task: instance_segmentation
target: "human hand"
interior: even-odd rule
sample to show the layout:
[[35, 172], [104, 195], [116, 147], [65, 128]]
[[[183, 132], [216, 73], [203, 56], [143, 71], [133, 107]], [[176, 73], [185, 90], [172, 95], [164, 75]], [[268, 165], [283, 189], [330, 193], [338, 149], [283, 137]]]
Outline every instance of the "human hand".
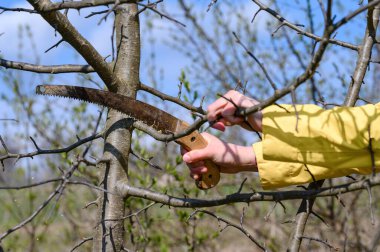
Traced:
[[256, 160], [252, 147], [241, 146], [224, 142], [212, 135], [207, 133], [202, 133], [202, 136], [207, 140], [208, 144], [205, 148], [189, 151], [182, 148], [181, 151], [184, 160], [190, 168], [190, 176], [197, 181], [200, 177], [200, 174], [203, 174], [207, 172], [207, 168], [204, 164], [204, 160], [210, 160], [214, 163], [219, 166], [221, 173], [236, 173], [244, 171], [257, 171]]
[[259, 104], [259, 102], [251, 98], [247, 97], [240, 93], [234, 90], [230, 90], [224, 95], [208, 106], [207, 111], [207, 115], [208, 121], [212, 123], [212, 127], [219, 130], [224, 131], [226, 126], [239, 125], [248, 130], [253, 130], [261, 132], [262, 128], [262, 114], [260, 111], [253, 114], [248, 115], [245, 122], [243, 117], [234, 115], [238, 108], [248, 108], [257, 104]]

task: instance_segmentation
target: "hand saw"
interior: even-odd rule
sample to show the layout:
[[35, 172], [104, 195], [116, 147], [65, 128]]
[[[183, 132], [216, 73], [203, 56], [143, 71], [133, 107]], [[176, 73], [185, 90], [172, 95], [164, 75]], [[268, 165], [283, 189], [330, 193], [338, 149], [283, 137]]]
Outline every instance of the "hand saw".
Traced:
[[[56, 96], [77, 99], [114, 109], [135, 119], [141, 121], [155, 129], [166, 134], [173, 134], [185, 130], [190, 125], [166, 112], [146, 103], [116, 93], [90, 88], [62, 85], [40, 85], [35, 88], [37, 94]], [[207, 173], [202, 174], [199, 179], [195, 181], [197, 187], [201, 189], [208, 189], [216, 186], [220, 179], [220, 171], [218, 166], [209, 160], [205, 160], [204, 163], [208, 170]], [[179, 144], [188, 150], [201, 149], [207, 146], [207, 141], [202, 137], [198, 131], [195, 131], [190, 134], [175, 140]]]

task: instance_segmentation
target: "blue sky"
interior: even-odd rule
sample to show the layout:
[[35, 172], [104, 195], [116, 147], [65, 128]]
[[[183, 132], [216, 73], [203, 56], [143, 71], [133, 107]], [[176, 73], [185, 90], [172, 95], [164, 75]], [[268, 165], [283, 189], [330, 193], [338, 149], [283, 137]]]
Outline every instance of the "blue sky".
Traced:
[[[40, 63], [45, 65], [75, 63], [83, 64], [85, 63], [81, 57], [71, 49], [69, 45], [63, 43], [57, 48], [52, 50], [47, 53], [42, 53], [60, 39], [59, 35], [55, 38], [53, 29], [39, 16], [26, 13], [12, 12], [7, 12], [0, 15], [0, 33], [4, 33], [0, 38], [0, 52], [5, 59], [18, 60], [34, 63], [35, 57], [29, 40], [24, 45], [22, 59], [18, 59], [19, 55], [18, 38], [19, 31], [18, 26], [28, 24], [31, 28], [33, 39], [36, 45], [36, 52], [40, 57]], [[176, 25], [165, 19], [154, 19], [154, 26], [157, 27], [150, 36], [156, 37], [155, 49], [157, 64], [164, 70], [165, 74], [164, 83], [173, 83], [163, 87], [165, 91], [175, 95], [177, 90], [172, 88], [177, 86], [180, 71], [189, 63], [186, 58], [177, 51], [166, 45], [165, 40], [168, 36], [168, 29], [175, 28]], [[75, 11], [70, 11], [69, 17], [74, 26], [88, 39], [103, 56], [111, 55], [110, 39], [112, 24], [112, 17], [108, 19], [100, 25], [97, 25], [100, 16], [88, 19], [84, 18], [90, 11], [106, 9], [104, 7], [81, 10], [80, 15]], [[147, 34], [144, 33], [145, 16], [141, 15], [142, 47], [142, 62], [141, 66], [142, 73], [141, 78], [143, 82], [149, 83], [145, 70], [144, 65], [146, 65], [151, 48], [146, 43]], [[302, 20], [302, 17], [295, 7], [296, 4], [289, 1], [278, 1], [283, 7], [288, 19], [295, 22]], [[175, 1], [168, 0], [163, 3], [171, 16], [176, 17], [181, 21], [181, 17], [178, 12]], [[26, 1], [20, 0], [3, 1], [2, 5], [8, 7], [19, 7], [30, 8], [30, 6]], [[247, 16], [247, 23], [258, 8], [250, 1], [244, 1], [246, 13], [242, 14]], [[256, 27], [260, 28], [263, 23], [270, 17], [262, 11], [256, 21]], [[206, 11], [209, 1], [196, 1], [195, 5], [197, 9]], [[346, 37], [344, 29], [337, 34], [337, 38], [342, 38], [352, 42], [356, 40], [355, 36]], [[58, 75], [56, 81], [68, 82], [73, 81], [70, 75]], [[357, 7], [357, 5], [351, 4], [342, 12], [336, 11], [338, 19], [350, 9]], [[270, 39], [270, 32], [263, 30], [261, 38], [264, 40]], [[210, 21], [206, 19], [204, 25], [207, 27]], [[316, 10], [316, 21], [320, 18]], [[313, 5], [317, 6], [317, 1], [312, 1]], [[359, 39], [363, 34], [358, 34]], [[352, 31], [352, 26], [349, 31]]]
[[[40, 17], [32, 14], [15, 12], [6, 12], [0, 15], [0, 33], [4, 33], [0, 38], [0, 52], [3, 58], [11, 60], [22, 61], [46, 65], [55, 64], [85, 64], [84, 60], [64, 42], [56, 48], [44, 54], [44, 51], [61, 39], [59, 35], [55, 36], [54, 30]], [[178, 78], [182, 69], [192, 63], [176, 50], [172, 48], [166, 43], [169, 36], [169, 29], [176, 29], [176, 24], [165, 19], [153, 18], [154, 28], [149, 33], [145, 32], [146, 16], [141, 15], [142, 47], [141, 76], [142, 82], [150, 84], [146, 66], [151, 64], [149, 55], [153, 49], [156, 54], [155, 63], [164, 73], [162, 81], [165, 85], [159, 86], [160, 90], [172, 95], [177, 95]], [[112, 25], [112, 17], [98, 25], [100, 15], [86, 20], [85, 16], [92, 11], [105, 9], [105, 7], [94, 8], [81, 10], [80, 14], [73, 10], [69, 12], [69, 18], [74, 25], [94, 46], [103, 56], [111, 55], [111, 47], [110, 40]], [[356, 18], [353, 26], [346, 26], [337, 34], [337, 38], [345, 40], [356, 44], [362, 36], [362, 32], [359, 28], [363, 23], [361, 18]], [[264, 23], [273, 18], [264, 12], [260, 12], [254, 24], [260, 34], [259, 38], [262, 42], [259, 50], [265, 51], [267, 43], [271, 38], [271, 31], [266, 30]], [[303, 19], [302, 12], [296, 8], [297, 2], [280, 0], [276, 2], [282, 7], [281, 12], [286, 18], [295, 23], [300, 23]], [[168, 13], [180, 21], [184, 20], [176, 5], [176, 1], [166, 0], [164, 6]], [[203, 24], [207, 29], [212, 30], [211, 21], [208, 17], [206, 12], [209, 1], [193, 1], [194, 5], [198, 11], [204, 11], [206, 18]], [[75, 85], [77, 80], [74, 74], [61, 74], [54, 77], [54, 84], [68, 84]], [[358, 7], [357, 1], [352, 1], [341, 8], [337, 6], [335, 11], [337, 20], [353, 9]], [[32, 40], [26, 39], [20, 52], [20, 26], [29, 25], [33, 36]], [[243, 14], [249, 22], [257, 7], [250, 1], [235, 2], [245, 5]], [[8, 7], [18, 7], [31, 8], [25, 0], [15, 0], [13, 1], [3, 1], [2, 5]], [[321, 18], [317, 1], [311, 1], [313, 6], [316, 24]], [[346, 49], [342, 49], [338, 57], [352, 57], [353, 53]], [[153, 37], [157, 40], [153, 48], [149, 45], [148, 37]], [[33, 51], [32, 42], [37, 46]], [[315, 33], [321, 33], [320, 27]], [[24, 78], [28, 78], [31, 74], [26, 74]], [[22, 36], [26, 37], [25, 28]], [[29, 92], [34, 93], [34, 86]], [[34, 85], [39, 84], [37, 78]], [[333, 57], [326, 60], [334, 61]], [[35, 56], [39, 56], [38, 63]], [[289, 70], [294, 72], [300, 69]], [[240, 52], [244, 54], [240, 47]], [[350, 36], [346, 35], [350, 32]]]

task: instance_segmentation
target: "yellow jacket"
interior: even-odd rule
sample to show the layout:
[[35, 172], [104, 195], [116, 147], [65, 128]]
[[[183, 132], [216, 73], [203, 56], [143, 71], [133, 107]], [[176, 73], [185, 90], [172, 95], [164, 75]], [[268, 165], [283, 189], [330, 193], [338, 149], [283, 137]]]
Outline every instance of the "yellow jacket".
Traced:
[[[257, 159], [258, 169], [263, 189], [271, 189], [291, 185], [307, 183], [316, 180], [345, 176], [353, 173], [362, 174], [371, 174], [373, 165], [380, 168], [380, 103], [375, 105], [367, 105], [359, 107], [342, 107], [326, 110], [314, 105], [296, 105], [296, 113], [293, 105], [269, 106], [263, 110], [263, 141], [253, 145]], [[372, 150], [375, 155], [370, 155]], [[298, 112], [298, 121], [296, 115]], [[368, 141], [370, 136], [372, 140]], [[372, 148], [369, 148], [371, 142]], [[374, 157], [374, 163], [371, 158]]]

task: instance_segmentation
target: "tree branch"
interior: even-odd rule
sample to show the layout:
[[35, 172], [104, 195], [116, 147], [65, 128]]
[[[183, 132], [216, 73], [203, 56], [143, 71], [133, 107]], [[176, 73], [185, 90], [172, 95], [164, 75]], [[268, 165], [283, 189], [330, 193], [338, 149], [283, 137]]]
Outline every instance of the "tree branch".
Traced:
[[[255, 4], [259, 6], [259, 11], [262, 10], [273, 16], [275, 18], [280, 22], [282, 26], [286, 26], [297, 32], [297, 33], [308, 37], [314, 39], [314, 40], [319, 42], [325, 39], [326, 38], [321, 37], [309, 32], [307, 32], [303, 30], [296, 25], [288, 21], [278, 13], [264, 4], [257, 0], [252, 0]], [[353, 50], [358, 51], [359, 47], [346, 42], [341, 41], [329, 38], [329, 43], [334, 44]]]
[[269, 201], [280, 202], [285, 200], [306, 199], [317, 197], [326, 197], [337, 196], [339, 195], [380, 185], [380, 176], [376, 176], [358, 181], [352, 182], [345, 184], [329, 187], [307, 190], [295, 190], [272, 192], [236, 193], [224, 196], [223, 198], [211, 199], [181, 198], [157, 192], [143, 188], [132, 187], [123, 181], [119, 181], [116, 189], [119, 194], [124, 197], [127, 196], [131, 196], [145, 199], [173, 207], [190, 208], [198, 208], [209, 207], [241, 202], [242, 203]]
[[[120, 81], [118, 77], [113, 77], [112, 71], [108, 63], [104, 61], [104, 59], [96, 50], [89, 41], [86, 40], [75, 28], [70, 22], [66, 16], [58, 11], [44, 12], [53, 4], [48, 0], [39, 0], [41, 1], [27, 0], [53, 28], [61, 34], [63, 40], [67, 42], [90, 64], [94, 69], [103, 81], [111, 91], [115, 91], [114, 84]], [[67, 3], [82, 3], [80, 2], [64, 2]]]
[[193, 217], [195, 214], [200, 213], [204, 213], [209, 215], [215, 218], [220, 222], [220, 221], [225, 223], [226, 225], [221, 231], [221, 232], [226, 228], [230, 226], [238, 230], [244, 234], [246, 236], [263, 251], [267, 251], [268, 250], [264, 247], [266, 246], [261, 244], [243, 227], [242, 223], [240, 226], [224, 218], [220, 217], [213, 213], [209, 211], [205, 210], [199, 210], [199, 209], [195, 211], [190, 215], [189, 219]]
[[0, 66], [1, 66], [7, 69], [13, 69], [26, 71], [38, 73], [59, 74], [60, 73], [90, 73], [94, 72], [94, 70], [92, 66], [88, 65], [75, 65], [71, 64], [63, 65], [52, 65], [50, 66], [46, 65], [28, 64], [30, 63], [12, 61], [3, 59], [0, 59]]
[[69, 178], [73, 175], [74, 171], [78, 168], [80, 162], [75, 162], [71, 168], [62, 176], [61, 181], [61, 182], [56, 188], [42, 204], [27, 218], [23, 221], [15, 226], [7, 230], [7, 231], [0, 235], [0, 241], [2, 240], [10, 234], [19, 229], [23, 227], [34, 219], [50, 202], [56, 195], [60, 195], [65, 188], [67, 183], [68, 183]]
[[[64, 148], [54, 149], [41, 149], [35, 144], [37, 150], [36, 151], [22, 154], [17, 154], [9, 152], [5, 146], [6, 146], [4, 142], [3, 141], [3, 146], [7, 153], [5, 155], [1, 156], [0, 157], [0, 161], [2, 162], [7, 159], [14, 158], [18, 160], [22, 158], [26, 158], [28, 157], [32, 158], [37, 155], [50, 154], [66, 153], [80, 146], [85, 143], [92, 141], [99, 138], [103, 137], [104, 132], [101, 132], [82, 139], [78, 139], [78, 141]], [[31, 140], [35, 143], [33, 139]]]

